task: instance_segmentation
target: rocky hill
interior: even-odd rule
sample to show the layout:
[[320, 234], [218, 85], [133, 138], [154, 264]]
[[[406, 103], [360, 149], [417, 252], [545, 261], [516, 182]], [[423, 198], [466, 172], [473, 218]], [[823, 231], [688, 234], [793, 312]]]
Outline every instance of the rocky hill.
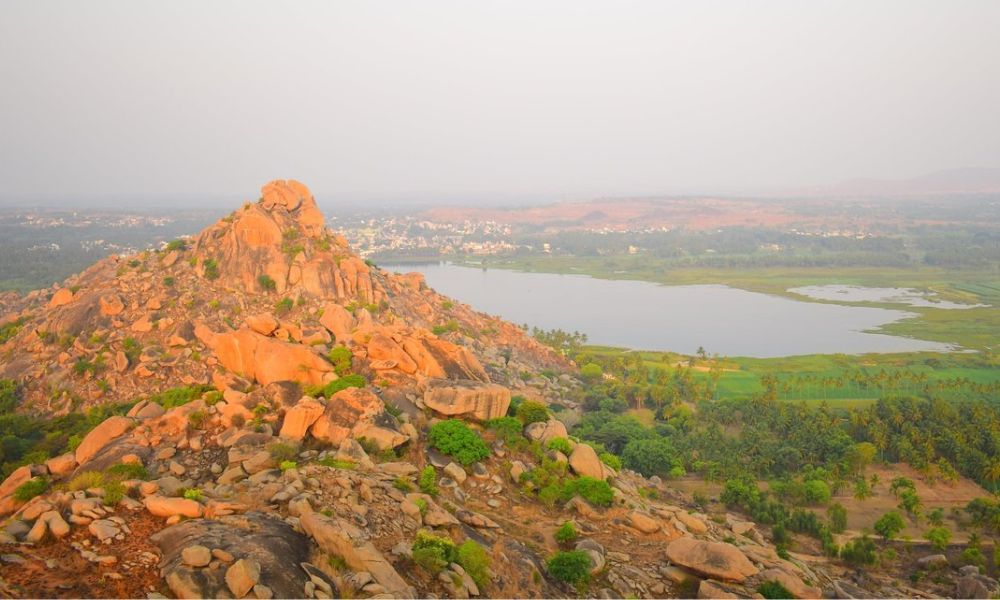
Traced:
[[260, 196], [190, 240], [179, 240], [158, 252], [106, 259], [55, 289], [2, 298], [0, 372], [16, 418], [100, 417], [92, 426], [72, 418], [78, 436], [47, 429], [35, 452], [0, 485], [0, 597], [568, 597], [749, 597], [775, 588], [798, 597], [917, 595], [901, 582], [848, 573], [817, 555], [777, 553], [766, 531], [738, 514], [706, 514], [688, 497], [660, 480], [625, 471], [573, 438], [545, 405], [572, 413], [579, 382], [573, 365], [514, 326], [434, 293], [417, 274], [393, 275], [354, 256], [342, 238], [328, 231], [307, 187], [290, 180], [266, 184]]

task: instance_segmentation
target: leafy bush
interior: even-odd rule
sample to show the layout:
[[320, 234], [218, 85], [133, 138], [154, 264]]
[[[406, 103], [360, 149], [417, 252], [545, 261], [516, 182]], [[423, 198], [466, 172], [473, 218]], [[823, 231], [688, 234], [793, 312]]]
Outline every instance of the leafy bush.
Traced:
[[134, 364], [139, 358], [143, 349], [141, 343], [133, 337], [128, 337], [123, 340], [123, 352], [126, 356], [131, 364]]
[[831, 491], [827, 483], [821, 480], [810, 480], [805, 482], [804, 487], [804, 499], [807, 503], [816, 504], [828, 504], [831, 498]]
[[418, 481], [418, 485], [422, 492], [431, 496], [436, 496], [440, 493], [437, 484], [437, 474], [435, 468], [429, 464], [421, 472]]
[[18, 486], [14, 492], [14, 499], [20, 502], [26, 502], [31, 499], [44, 493], [48, 487], [48, 481], [41, 477], [35, 477]]
[[523, 426], [520, 420], [512, 417], [505, 416], [488, 420], [485, 424], [487, 428], [495, 432], [498, 439], [502, 439], [507, 443], [511, 443], [522, 438], [522, 432]]
[[602, 377], [603, 373], [601, 366], [595, 363], [589, 363], [582, 366], [580, 370], [581, 377], [587, 381], [592, 382], [599, 380]]
[[342, 346], [337, 346], [330, 350], [326, 356], [333, 366], [337, 375], [342, 377], [351, 373], [353, 354], [348, 348]]
[[[214, 389], [209, 385], [193, 385], [172, 388], [149, 396], [148, 400], [159, 404], [166, 410], [181, 406], [201, 397], [204, 393]], [[128, 344], [128, 340], [126, 340], [126, 347]]]
[[297, 456], [298, 452], [297, 448], [291, 444], [283, 442], [274, 442], [268, 446], [268, 451], [272, 459], [281, 462], [294, 460]]
[[874, 523], [874, 531], [887, 540], [891, 540], [897, 534], [905, 528], [905, 522], [899, 513], [894, 511], [887, 512]]
[[830, 528], [833, 533], [841, 533], [846, 529], [847, 523], [847, 511], [840, 503], [835, 503], [828, 508], [827, 512], [830, 524]]
[[874, 542], [866, 534], [861, 537], [847, 542], [842, 548], [840, 552], [840, 557], [847, 562], [854, 565], [870, 565], [875, 564], [877, 557], [877, 549]]
[[589, 556], [586, 552], [578, 550], [562, 551], [555, 554], [547, 561], [546, 566], [550, 574], [561, 581], [574, 585], [586, 584], [590, 578], [591, 561]]
[[130, 480], [134, 479], [145, 480], [149, 479], [149, 474], [147, 470], [142, 464], [136, 463], [120, 463], [108, 468], [105, 472], [106, 475], [113, 478], [119, 478], [123, 480]]
[[516, 416], [525, 426], [537, 422], [546, 422], [550, 416], [546, 405], [540, 402], [532, 400], [525, 400], [519, 404], [516, 410]]
[[654, 438], [634, 439], [626, 443], [621, 455], [621, 461], [623, 465], [648, 477], [655, 475], [670, 476], [670, 472], [676, 467], [684, 467], [681, 460], [669, 439], [660, 437]]
[[571, 521], [567, 521], [557, 529], [554, 535], [556, 541], [562, 544], [566, 544], [575, 541], [578, 536], [574, 523]]
[[413, 502], [418, 508], [420, 512], [421, 516], [425, 516], [429, 507], [427, 500], [421, 497], [418, 497], [413, 500]]
[[412, 546], [412, 554], [414, 562], [431, 573], [438, 573], [451, 563], [456, 561], [458, 557], [458, 552], [454, 542], [447, 538], [436, 536], [422, 529], [417, 534]]
[[323, 386], [308, 386], [305, 390], [305, 394], [315, 397], [322, 396], [328, 399], [338, 392], [350, 388], [362, 388], [366, 386], [366, 382], [363, 376], [356, 374], [351, 374], [342, 377]]
[[186, 499], [200, 502], [203, 498], [203, 493], [201, 489], [197, 488], [188, 488], [183, 491], [183, 497]]
[[353, 470], [357, 468], [357, 465], [353, 462], [345, 460], [339, 460], [329, 456], [318, 461], [317, 464], [331, 468], [346, 470]]
[[262, 290], [269, 291], [274, 291], [276, 288], [276, 282], [273, 278], [266, 274], [261, 274], [257, 279], [258, 284]]
[[294, 301], [290, 298], [284, 298], [276, 303], [274, 307], [274, 311], [276, 315], [284, 315], [291, 311], [294, 306]]
[[195, 429], [201, 429], [205, 424], [209, 416], [207, 412], [202, 410], [197, 410], [188, 414], [188, 420], [191, 426]]
[[175, 239], [166, 244], [165, 249], [166, 252], [175, 251], [181, 251], [186, 249], [186, 243], [184, 239]]
[[85, 471], [73, 477], [67, 484], [67, 488], [71, 491], [77, 491], [86, 490], [92, 488], [101, 488], [104, 484], [104, 478], [102, 473], [94, 471]]
[[622, 462], [620, 458], [612, 453], [606, 452], [601, 452], [598, 456], [602, 463], [617, 471], [622, 469]]
[[771, 580], [761, 583], [756, 590], [765, 598], [770, 599], [794, 599], [795, 597], [788, 589], [779, 582], [775, 580]]
[[405, 493], [411, 492], [413, 489], [412, 483], [407, 479], [400, 476], [395, 479], [393, 483], [394, 488]]
[[546, 447], [550, 450], [556, 450], [568, 456], [572, 451], [572, 445], [566, 438], [560, 437], [556, 437], [549, 440]]
[[0, 414], [13, 412], [18, 403], [17, 390], [15, 382], [11, 379], [0, 379]]
[[431, 445], [442, 452], [451, 456], [465, 466], [486, 458], [490, 455], [490, 451], [479, 435], [468, 427], [463, 421], [456, 419], [450, 419], [436, 423], [431, 427], [428, 433], [428, 440]]
[[457, 550], [457, 558], [456, 562], [466, 571], [481, 590], [489, 580], [489, 569], [491, 562], [490, 557], [482, 546], [471, 540], [467, 540], [460, 545]]
[[932, 546], [941, 551], [945, 550], [951, 538], [951, 533], [946, 527], [934, 527], [926, 532], [924, 536], [932, 545]]
[[127, 489], [122, 482], [118, 480], [112, 480], [110, 481], [106, 481], [103, 487], [104, 493], [102, 499], [102, 503], [107, 506], [115, 506], [125, 497]]
[[279, 464], [279, 468], [282, 472], [297, 468], [297, 462], [289, 460], [285, 460]]
[[214, 258], [208, 258], [203, 260], [204, 277], [209, 280], [213, 280], [218, 279], [220, 275], [218, 263]]
[[570, 500], [573, 496], [579, 495], [592, 504], [599, 506], [609, 506], [613, 503], [614, 495], [611, 487], [606, 481], [585, 476], [567, 481], [563, 486], [560, 496], [562, 500], [566, 501]]
[[4, 343], [13, 337], [19, 332], [26, 320], [26, 318], [22, 317], [0, 326], [0, 344]]

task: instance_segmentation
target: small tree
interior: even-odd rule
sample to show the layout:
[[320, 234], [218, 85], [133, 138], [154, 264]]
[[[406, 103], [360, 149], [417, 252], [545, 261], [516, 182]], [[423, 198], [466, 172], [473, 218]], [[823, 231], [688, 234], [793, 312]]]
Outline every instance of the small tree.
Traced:
[[532, 400], [526, 400], [518, 405], [516, 412], [516, 416], [525, 426], [536, 422], [546, 422], [550, 416], [546, 405], [540, 402]]
[[892, 539], [905, 527], [905, 523], [901, 515], [895, 511], [891, 511], [886, 513], [874, 523], [874, 530], [888, 542]]
[[830, 530], [834, 533], [841, 533], [847, 528], [847, 511], [840, 503], [833, 503], [827, 510], [828, 517], [830, 522]]
[[924, 536], [932, 545], [932, 546], [941, 551], [945, 549], [950, 541], [951, 535], [950, 531], [944, 527], [934, 527], [926, 532]]
[[589, 582], [591, 563], [589, 555], [585, 551], [575, 550], [558, 552], [549, 559], [546, 564], [548, 571], [557, 579], [570, 584], [579, 586]]

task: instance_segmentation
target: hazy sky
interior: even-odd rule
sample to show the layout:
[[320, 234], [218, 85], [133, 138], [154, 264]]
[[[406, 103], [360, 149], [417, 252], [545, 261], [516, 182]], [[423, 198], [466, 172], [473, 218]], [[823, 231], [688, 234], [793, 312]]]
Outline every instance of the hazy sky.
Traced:
[[298, 177], [321, 195], [471, 194], [598, 195], [827, 183], [858, 176], [905, 177], [950, 167], [1000, 165], [1000, 1], [729, 2], [455, 1], [189, 2], [4, 0], [0, 5], [0, 195], [231, 194], [249, 198], [269, 178]]

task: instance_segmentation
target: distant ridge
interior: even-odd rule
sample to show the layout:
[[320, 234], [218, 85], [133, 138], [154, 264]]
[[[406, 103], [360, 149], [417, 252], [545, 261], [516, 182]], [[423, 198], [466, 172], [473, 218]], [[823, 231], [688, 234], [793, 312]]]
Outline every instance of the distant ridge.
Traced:
[[800, 191], [807, 195], [834, 196], [838, 195], [861, 196], [902, 196], [953, 193], [965, 194], [972, 193], [987, 193], [1000, 192], [1000, 168], [961, 168], [937, 171], [908, 179], [892, 179], [860, 178], [843, 181], [829, 186], [819, 186]]

